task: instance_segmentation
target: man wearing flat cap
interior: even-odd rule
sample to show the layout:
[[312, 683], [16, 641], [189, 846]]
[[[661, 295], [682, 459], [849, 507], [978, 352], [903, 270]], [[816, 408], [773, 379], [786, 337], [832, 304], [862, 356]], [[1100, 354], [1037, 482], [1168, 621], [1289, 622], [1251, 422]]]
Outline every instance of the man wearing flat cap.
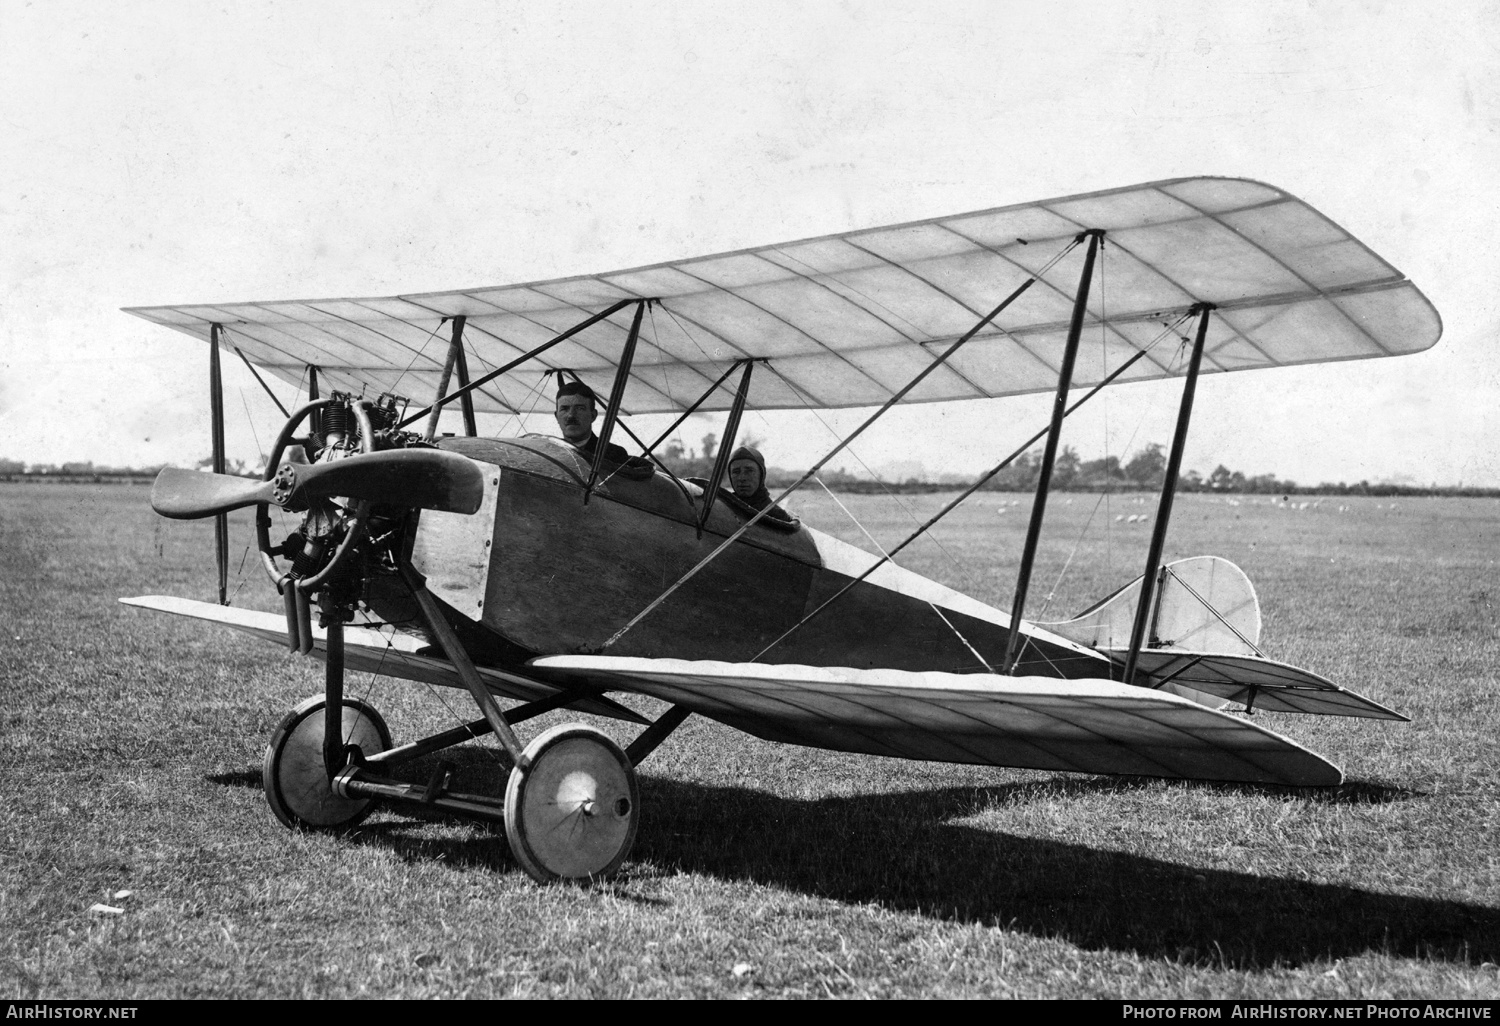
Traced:
[[[555, 415], [564, 440], [573, 446], [584, 459], [593, 462], [599, 441], [591, 426], [597, 416], [597, 402], [595, 394], [589, 386], [578, 380], [570, 380], [562, 383], [557, 390]], [[617, 464], [625, 464], [630, 458], [621, 446], [611, 443], [605, 448], [605, 460]]]

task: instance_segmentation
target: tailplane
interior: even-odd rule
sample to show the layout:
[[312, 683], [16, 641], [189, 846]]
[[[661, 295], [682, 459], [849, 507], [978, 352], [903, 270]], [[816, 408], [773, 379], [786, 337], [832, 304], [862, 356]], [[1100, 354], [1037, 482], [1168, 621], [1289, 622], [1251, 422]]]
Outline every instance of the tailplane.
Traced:
[[[1405, 716], [1308, 671], [1265, 658], [1260, 649], [1261, 619], [1258, 599], [1251, 581], [1238, 566], [1220, 557], [1202, 556], [1177, 561], [1161, 568], [1146, 637], [1138, 657], [1136, 683], [1218, 709], [1233, 704], [1245, 709], [1404, 720]], [[1141, 591], [1140, 577], [1072, 619], [1036, 625], [1107, 655], [1120, 671], [1125, 666]]]

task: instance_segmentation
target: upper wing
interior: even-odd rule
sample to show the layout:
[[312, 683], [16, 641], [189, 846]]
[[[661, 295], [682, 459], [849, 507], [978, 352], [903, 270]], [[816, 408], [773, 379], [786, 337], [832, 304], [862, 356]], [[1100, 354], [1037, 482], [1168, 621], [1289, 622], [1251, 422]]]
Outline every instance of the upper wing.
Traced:
[[[346, 669], [463, 689], [465, 685], [456, 670], [448, 660], [420, 654], [421, 642], [401, 634], [389, 636], [367, 629], [351, 626], [344, 631]], [[121, 603], [217, 623], [284, 646], [288, 643], [284, 616], [169, 596], [120, 598]], [[557, 685], [485, 667], [477, 668], [491, 692], [522, 701], [532, 701], [552, 696], [560, 690]], [[578, 711], [641, 723], [650, 721], [603, 696], [582, 696], [567, 706]], [[314, 624], [314, 658], [327, 660], [326, 630]]]
[[[1089, 344], [1078, 353], [1073, 385], [1095, 384], [1159, 335], [1165, 323], [1197, 302], [1216, 303], [1203, 360], [1203, 373], [1395, 355], [1428, 349], [1442, 332], [1432, 304], [1402, 274], [1317, 211], [1279, 188], [1243, 179], [1190, 177], [604, 273], [515, 285], [379, 298], [130, 308], [129, 312], [204, 339], [216, 322], [246, 358], [295, 384], [308, 364], [318, 366], [328, 387], [367, 394], [389, 391], [424, 397], [434, 394], [448, 347], [431, 342], [446, 318], [466, 316], [465, 340], [477, 374], [513, 359], [623, 298], [659, 298], [662, 308], [637, 355], [623, 404], [631, 413], [681, 412], [736, 358], [767, 358], [775, 372], [755, 374], [748, 403], [756, 409], [880, 405], [1029, 276], [1051, 261], [1081, 230], [1107, 229], [1103, 286], [1090, 293]], [[1055, 383], [1083, 257], [1080, 246], [903, 401], [932, 402], [1051, 390]], [[601, 388], [612, 374], [632, 315], [627, 308], [552, 349], [530, 366], [571, 369]], [[501, 378], [475, 396], [480, 411], [514, 411], [525, 401], [529, 381]], [[1124, 381], [1174, 376], [1184, 370], [1155, 352], [1121, 375]], [[727, 410], [733, 396], [724, 389], [699, 408]]]
[[552, 680], [576, 681], [652, 695], [770, 740], [822, 748], [914, 759], [1077, 771], [1305, 785], [1333, 785], [1342, 781], [1340, 769], [1292, 741], [1241, 718], [1221, 713], [1176, 696], [1108, 681], [899, 671], [592, 656], [550, 656], [531, 661], [531, 669]]

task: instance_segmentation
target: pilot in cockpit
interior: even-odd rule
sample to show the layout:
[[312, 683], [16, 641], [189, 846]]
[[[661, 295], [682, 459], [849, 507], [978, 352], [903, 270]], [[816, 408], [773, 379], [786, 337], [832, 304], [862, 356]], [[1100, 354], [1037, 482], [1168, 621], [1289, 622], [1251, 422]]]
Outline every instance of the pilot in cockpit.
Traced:
[[[598, 413], [596, 395], [589, 386], [578, 380], [569, 380], [560, 385], [557, 392], [555, 415], [564, 440], [571, 445], [584, 460], [592, 464], [597, 451], [599, 440], [591, 427]], [[653, 463], [644, 458], [630, 455], [619, 445], [610, 442], [605, 449], [605, 462], [611, 465], [610, 477], [618, 476], [626, 480], [641, 481], [651, 478], [656, 470]]]
[[731, 454], [728, 472], [731, 488], [735, 497], [755, 511], [766, 510], [765, 518], [786, 523], [794, 523], [796, 519], [772, 502], [766, 484], [766, 470], [764, 458], [755, 448], [741, 445]]
[[[589, 386], [579, 380], [570, 380], [562, 383], [557, 390], [555, 415], [564, 439], [586, 459], [592, 461], [596, 454], [598, 439], [591, 426], [597, 416], [597, 403], [595, 394]], [[605, 458], [613, 463], [624, 464], [629, 458], [625, 449], [611, 442], [605, 449]]]

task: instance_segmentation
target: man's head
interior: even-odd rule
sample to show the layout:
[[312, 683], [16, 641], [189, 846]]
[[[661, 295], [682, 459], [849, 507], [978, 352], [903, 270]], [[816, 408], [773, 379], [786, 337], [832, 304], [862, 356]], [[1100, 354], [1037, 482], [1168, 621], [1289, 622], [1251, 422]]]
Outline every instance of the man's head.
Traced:
[[732, 491], [741, 498], [750, 498], [760, 490], [764, 482], [765, 474], [764, 461], [759, 452], [749, 446], [740, 446], [731, 455], [728, 472]]
[[575, 379], [563, 383], [557, 390], [555, 417], [565, 440], [576, 445], [586, 442], [592, 433], [592, 424], [597, 415], [595, 393], [585, 384]]

